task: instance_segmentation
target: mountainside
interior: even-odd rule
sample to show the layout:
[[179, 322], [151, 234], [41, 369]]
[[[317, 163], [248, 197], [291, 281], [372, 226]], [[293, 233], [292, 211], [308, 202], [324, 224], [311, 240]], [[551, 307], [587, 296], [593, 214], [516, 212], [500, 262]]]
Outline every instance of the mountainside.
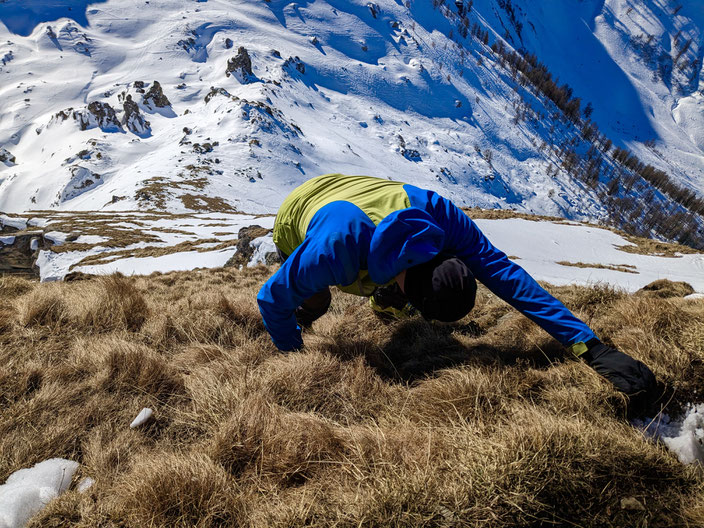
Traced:
[[432, 188], [464, 205], [513, 209], [572, 218], [609, 221], [630, 231], [702, 246], [702, 116], [699, 111], [703, 9], [696, 0], [671, 4], [646, 1], [634, 7], [624, 1], [570, 0], [549, 5], [522, 0], [442, 1], [265, 1], [185, 0], [162, 2], [61, 0], [48, 7], [41, 0], [0, 0], [0, 211], [46, 210], [141, 210], [273, 213], [287, 192], [310, 177], [327, 172], [379, 175]]

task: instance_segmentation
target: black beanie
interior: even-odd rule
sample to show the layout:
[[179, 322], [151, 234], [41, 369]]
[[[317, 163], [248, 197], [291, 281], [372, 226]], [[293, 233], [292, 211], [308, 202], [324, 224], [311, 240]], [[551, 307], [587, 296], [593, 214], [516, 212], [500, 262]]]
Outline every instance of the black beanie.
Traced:
[[455, 257], [444, 255], [439, 255], [428, 262], [407, 269], [404, 284], [404, 291], [410, 303], [419, 310], [425, 319], [446, 322], [458, 321], [470, 312], [474, 305], [477, 287], [473, 274], [461, 260]]

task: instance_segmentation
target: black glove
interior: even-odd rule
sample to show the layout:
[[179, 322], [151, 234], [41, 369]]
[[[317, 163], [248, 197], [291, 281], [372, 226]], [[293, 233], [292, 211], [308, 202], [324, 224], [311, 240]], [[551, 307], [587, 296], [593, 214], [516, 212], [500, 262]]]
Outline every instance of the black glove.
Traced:
[[587, 343], [593, 345], [581, 357], [598, 373], [607, 379], [621, 392], [630, 396], [644, 392], [648, 393], [654, 390], [657, 384], [655, 377], [651, 370], [641, 362], [616, 349], [597, 341], [596, 344]]
[[297, 322], [302, 328], [310, 328], [315, 320], [316, 320], [326, 313], [331, 303], [331, 294], [329, 288], [325, 289], [308, 298], [296, 309], [295, 314]]

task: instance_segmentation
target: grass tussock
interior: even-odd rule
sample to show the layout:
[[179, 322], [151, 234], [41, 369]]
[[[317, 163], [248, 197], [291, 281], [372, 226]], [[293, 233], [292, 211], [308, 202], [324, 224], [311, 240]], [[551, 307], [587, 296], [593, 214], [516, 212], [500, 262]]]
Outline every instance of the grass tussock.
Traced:
[[[566, 525], [593, 526], [698, 526], [704, 524], [704, 478], [696, 468], [681, 465], [664, 447], [645, 438], [624, 419], [624, 399], [588, 367], [568, 357], [548, 335], [481, 287], [475, 311], [454, 325], [431, 325], [420, 319], [388, 324], [374, 318], [363, 299], [335, 294], [330, 312], [305, 333], [306, 350], [282, 355], [273, 347], [262, 324], [254, 297], [272, 268], [229, 269], [135, 277], [112, 276], [41, 285], [18, 279], [0, 281], [0, 482], [16, 470], [51, 457], [68, 457], [82, 464], [77, 479], [90, 475], [96, 483], [86, 494], [70, 490], [33, 519], [31, 526], [364, 526], [493, 527]], [[648, 363], [660, 378], [675, 387], [671, 410], [699, 401], [704, 387], [704, 303], [681, 298], [687, 288], [660, 288], [666, 295], [629, 295], [605, 286], [550, 288], [553, 293], [585, 320], [606, 340]], [[128, 425], [144, 406], [154, 409], [154, 421], [133, 430]], [[644, 508], [623, 507], [635, 501]]]

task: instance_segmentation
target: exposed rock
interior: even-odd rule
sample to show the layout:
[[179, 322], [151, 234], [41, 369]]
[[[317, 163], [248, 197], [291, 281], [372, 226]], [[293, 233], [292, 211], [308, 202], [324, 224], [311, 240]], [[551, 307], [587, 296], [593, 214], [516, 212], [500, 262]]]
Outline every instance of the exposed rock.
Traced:
[[143, 99], [144, 103], [158, 108], [162, 108], [167, 107], [172, 105], [169, 100], [165, 95], [159, 82], [155, 80]]
[[220, 144], [216, 141], [212, 143], [208, 142], [201, 143], [203, 144], [197, 143], [193, 143], [193, 151], [197, 153], [201, 153], [202, 154], [212, 152], [214, 148]]
[[231, 49], [233, 46], [233, 42], [230, 38], [226, 38], [225, 41], [225, 48], [227, 49]]
[[57, 39], [57, 35], [56, 34], [51, 26], [47, 26], [46, 30], [46, 34], [51, 40], [55, 40]]
[[367, 6], [369, 9], [372, 16], [376, 19], [380, 11], [380, 9], [378, 5], [374, 3], [368, 3]]
[[133, 85], [137, 92], [142, 93], [146, 92], [145, 91], [144, 88], [145, 84], [144, 81], [134, 81]]
[[[9, 244], [0, 243], [0, 275], [5, 274], [15, 274], [30, 277], [39, 277], [39, 269], [35, 264], [40, 250], [47, 247], [51, 244], [44, 239], [41, 231], [19, 231], [11, 234], [12, 236], [3, 239]], [[6, 225], [1, 231], [6, 232]]]
[[239, 100], [237, 97], [233, 96], [226, 90], [222, 88], [211, 87], [210, 91], [204, 98], [205, 104], [209, 103], [212, 98], [218, 95], [221, 95], [235, 101]]
[[636, 295], [640, 296], [661, 298], [684, 297], [695, 292], [694, 288], [689, 283], [683, 282], [675, 282], [665, 279], [659, 279], [645, 286], [636, 292]]
[[[256, 225], [251, 225], [240, 229], [238, 233], [237, 252], [226, 262], [225, 267], [235, 267], [246, 266], [251, 259], [255, 248], [251, 246], [251, 242], [255, 239], [269, 234], [272, 230]], [[279, 261], [277, 253], [270, 253], [266, 255], [266, 262], [268, 266]]]
[[131, 95], [127, 94], [123, 104], [124, 114], [122, 120], [122, 124], [124, 125], [132, 132], [139, 135], [146, 134], [151, 132], [150, 123], [141, 115], [138, 104], [133, 100]]
[[14, 155], [6, 149], [4, 148], [0, 148], [0, 162], [8, 164], [14, 164], [16, 163], [16, 159]]
[[253, 76], [251, 59], [246, 48], [240, 46], [237, 55], [229, 60], [227, 65], [226, 74], [228, 77], [231, 75], [235, 76], [240, 82], [245, 83], [249, 82]]
[[69, 169], [71, 173], [71, 178], [58, 195], [59, 202], [64, 202], [76, 197], [85, 192], [94, 188], [103, 183], [101, 175], [96, 173], [85, 167], [78, 165], [74, 165]]
[[[95, 125], [103, 130], [108, 130], [121, 129], [121, 126], [114, 109], [107, 103], [99, 101], [92, 101], [87, 108], [88, 112], [94, 119]], [[83, 125], [84, 121], [81, 120], [81, 129], [91, 128], [91, 119], [85, 121], [86, 122], [86, 126]]]
[[297, 71], [302, 74], [305, 74], [306, 70], [305, 64], [301, 60], [298, 56], [294, 57], [290, 57], [283, 63], [282, 68], [286, 70], [293, 66], [294, 66]]

